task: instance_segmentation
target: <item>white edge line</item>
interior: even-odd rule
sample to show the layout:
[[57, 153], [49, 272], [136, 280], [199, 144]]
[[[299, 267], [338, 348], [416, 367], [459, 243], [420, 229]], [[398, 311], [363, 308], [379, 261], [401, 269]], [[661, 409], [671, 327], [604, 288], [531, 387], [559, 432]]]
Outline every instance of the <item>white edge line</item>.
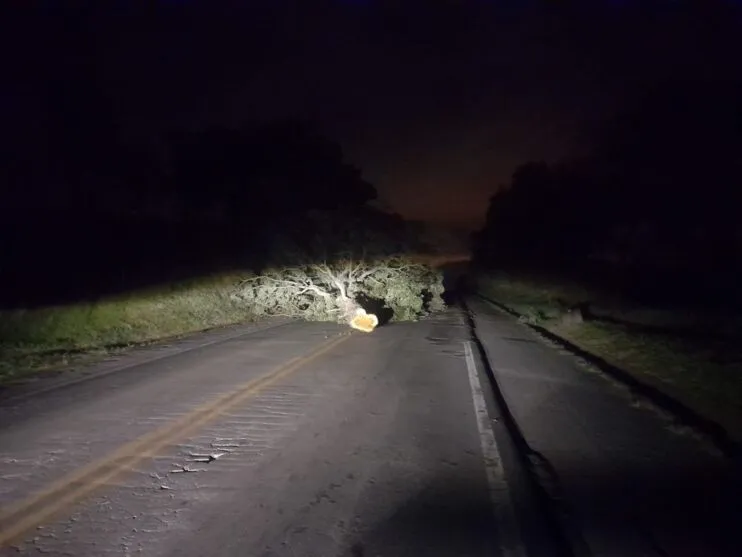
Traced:
[[471, 341], [464, 342], [465, 350], [465, 356], [475, 412], [487, 478], [490, 497], [497, 529], [499, 546], [504, 557], [527, 557], [516, 515], [515, 509], [492, 426], [478, 374], [471, 347]]

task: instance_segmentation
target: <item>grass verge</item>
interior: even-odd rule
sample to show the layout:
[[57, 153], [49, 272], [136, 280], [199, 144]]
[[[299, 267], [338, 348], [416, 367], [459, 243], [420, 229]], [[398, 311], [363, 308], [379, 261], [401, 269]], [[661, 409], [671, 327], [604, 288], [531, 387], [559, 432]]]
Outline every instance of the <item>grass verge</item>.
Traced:
[[24, 379], [31, 374], [63, 368], [70, 364], [97, 358], [130, 346], [252, 320], [244, 305], [230, 297], [240, 277], [224, 274], [141, 290], [92, 302], [64, 306], [0, 312], [0, 385]]
[[[571, 282], [514, 275], [498, 274], [479, 277], [478, 288], [482, 294], [497, 301], [523, 316], [523, 320], [540, 326], [587, 352], [622, 370], [642, 382], [678, 401], [698, 414], [720, 425], [734, 442], [742, 442], [742, 343], [736, 335], [709, 334], [706, 329], [695, 336], [687, 329], [682, 332], [656, 328], [650, 331], [645, 326], [612, 320], [609, 314], [579, 322], [566, 322], [560, 318], [567, 308], [586, 302], [599, 304], [604, 301], [599, 292]], [[616, 301], [612, 299], [611, 304], [616, 308]]]

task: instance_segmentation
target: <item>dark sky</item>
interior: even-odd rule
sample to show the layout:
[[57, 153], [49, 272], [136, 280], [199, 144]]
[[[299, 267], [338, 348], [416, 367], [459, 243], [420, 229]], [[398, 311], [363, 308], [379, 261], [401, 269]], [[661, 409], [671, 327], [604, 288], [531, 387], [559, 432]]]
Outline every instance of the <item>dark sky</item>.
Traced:
[[[335, 0], [210, 1], [162, 0], [152, 2], [93, 2], [95, 15], [76, 21], [93, 32], [78, 47], [90, 48], [98, 85], [112, 103], [115, 118], [127, 137], [148, 137], [168, 127], [197, 126], [295, 115], [315, 119], [342, 143], [348, 154], [391, 206], [406, 216], [476, 226], [483, 217], [488, 198], [518, 164], [533, 159], [551, 160], [589, 147], [589, 131], [623, 102], [663, 76], [712, 76], [727, 73], [740, 60], [738, 11], [710, 8], [723, 1], [593, 0], [588, 2], [507, 0]], [[29, 56], [17, 65], [21, 75], [29, 60], [42, 65], [55, 59], [42, 53], [58, 49], [75, 31], [52, 26], [42, 36], [18, 32], [13, 48]], [[15, 100], [21, 95], [28, 107], [35, 93], [16, 79]], [[16, 107], [6, 99], [3, 109], [18, 114]]]

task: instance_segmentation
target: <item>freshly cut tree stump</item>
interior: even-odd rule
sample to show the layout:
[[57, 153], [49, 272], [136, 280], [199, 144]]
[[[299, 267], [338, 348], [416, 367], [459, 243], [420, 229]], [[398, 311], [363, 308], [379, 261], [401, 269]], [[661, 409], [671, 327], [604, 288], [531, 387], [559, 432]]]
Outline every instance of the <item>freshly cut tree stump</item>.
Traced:
[[372, 314], [367, 314], [365, 310], [360, 308], [356, 310], [356, 313], [350, 322], [351, 327], [358, 330], [369, 333], [373, 331], [378, 325], [378, 319], [376, 315]]

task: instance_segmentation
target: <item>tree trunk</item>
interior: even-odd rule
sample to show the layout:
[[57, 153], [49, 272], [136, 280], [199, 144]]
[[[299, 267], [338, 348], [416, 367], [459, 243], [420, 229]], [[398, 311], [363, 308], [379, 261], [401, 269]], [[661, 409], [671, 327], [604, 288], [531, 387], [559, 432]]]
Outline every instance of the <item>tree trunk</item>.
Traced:
[[357, 310], [361, 307], [358, 303], [344, 294], [341, 294], [337, 299], [338, 306], [341, 310], [341, 317], [342, 321], [349, 324], [353, 318], [356, 314]]

